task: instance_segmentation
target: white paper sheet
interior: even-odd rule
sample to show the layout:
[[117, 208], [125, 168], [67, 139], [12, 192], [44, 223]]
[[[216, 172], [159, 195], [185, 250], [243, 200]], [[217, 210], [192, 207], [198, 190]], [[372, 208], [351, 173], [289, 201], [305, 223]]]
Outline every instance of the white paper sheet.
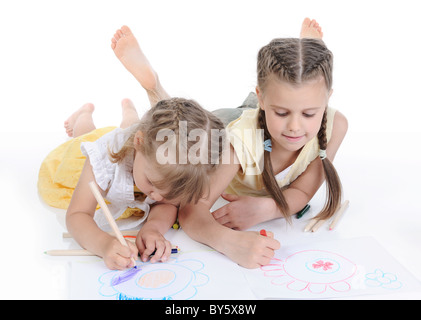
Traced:
[[356, 295], [397, 293], [404, 291], [421, 290], [420, 281], [394, 259], [386, 250], [371, 237], [339, 240], [282, 247], [276, 254], [270, 264], [257, 269], [244, 269], [223, 255], [190, 239], [183, 231], [179, 230], [170, 234], [173, 243], [180, 246], [181, 252], [172, 256], [170, 261], [163, 263], [143, 263], [139, 261], [137, 265], [140, 271], [127, 281], [119, 283], [116, 279], [128, 271], [112, 271], [107, 269], [103, 261], [96, 257], [79, 258], [72, 262], [70, 293], [71, 299], [173, 299], [177, 300], [194, 299], [298, 299], [344, 298]]
[[401, 265], [382, 247], [371, 237], [358, 238], [332, 241], [285, 247], [277, 251], [274, 258], [269, 265], [253, 270], [243, 270], [252, 290], [259, 299], [271, 298], [292, 299], [300, 298], [307, 299], [313, 299], [343, 297], [368, 294], [384, 294], [393, 292], [419, 290], [421, 286], [420, 282], [407, 270]]
[[72, 263], [71, 278], [71, 299], [111, 299], [115, 300], [132, 299], [146, 300], [153, 299], [165, 300], [170, 299], [177, 300], [200, 299], [251, 299], [255, 298], [249, 287], [240, 267], [221, 254], [215, 251], [199, 249], [173, 255], [170, 261], [163, 263], [142, 263], [138, 261], [137, 266], [141, 270], [129, 280], [118, 284], [114, 279], [126, 271], [112, 271], [107, 268], [101, 259], [81, 259]]

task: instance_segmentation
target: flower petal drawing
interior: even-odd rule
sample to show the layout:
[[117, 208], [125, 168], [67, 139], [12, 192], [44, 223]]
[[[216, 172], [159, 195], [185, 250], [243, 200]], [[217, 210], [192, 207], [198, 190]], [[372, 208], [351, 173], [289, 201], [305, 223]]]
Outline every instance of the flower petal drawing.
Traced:
[[306, 289], [309, 285], [309, 283], [307, 282], [296, 280], [291, 282], [287, 285], [288, 290], [289, 289], [295, 291], [302, 291]]
[[298, 292], [302, 292], [307, 291], [314, 294], [322, 294], [328, 290], [338, 292], [345, 292], [351, 290], [351, 285], [349, 279], [355, 276], [357, 269], [356, 264], [341, 255], [332, 252], [321, 250], [305, 250], [291, 254], [285, 259], [276, 261], [273, 259], [270, 265], [261, 267], [264, 276], [272, 278], [271, 283], [279, 286], [284, 285], [287, 289]]
[[197, 293], [197, 287], [206, 285], [209, 281], [209, 276], [199, 271], [203, 269], [204, 265], [201, 261], [193, 259], [181, 260], [171, 258], [168, 262], [156, 264], [146, 263], [140, 263], [141, 271], [134, 277], [128, 281], [115, 283], [111, 280], [122, 271], [108, 271], [98, 278], [100, 284], [99, 293], [106, 297], [114, 297], [119, 300], [126, 299], [134, 300], [135, 299], [162, 299], [166, 300], [171, 299], [192, 299]]
[[328, 286], [333, 290], [337, 292], [346, 292], [350, 290], [351, 290], [351, 286], [348, 282], [344, 281], [340, 281], [342, 282], [333, 283]]
[[323, 260], [320, 260], [313, 264], [312, 263], [313, 268], [318, 269], [318, 268], [322, 268], [325, 272], [326, 271], [332, 268], [333, 265], [334, 264], [328, 261], [324, 262]]
[[313, 293], [318, 294], [325, 292], [327, 289], [327, 285], [325, 284], [314, 283], [310, 283], [308, 288], [309, 292]]
[[395, 274], [389, 273], [385, 273], [380, 269], [376, 269], [374, 272], [366, 274], [366, 278], [365, 283], [367, 286], [374, 287], [381, 287], [385, 289], [389, 289], [394, 290], [398, 289], [402, 287], [402, 283], [401, 282], [397, 280], [397, 276]]

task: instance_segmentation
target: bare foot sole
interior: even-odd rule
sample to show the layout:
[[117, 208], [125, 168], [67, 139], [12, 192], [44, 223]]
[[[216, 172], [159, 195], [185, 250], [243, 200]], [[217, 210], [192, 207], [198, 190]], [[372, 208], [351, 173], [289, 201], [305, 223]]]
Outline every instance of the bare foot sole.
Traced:
[[302, 24], [300, 35], [300, 38], [311, 38], [322, 39], [323, 35], [322, 29], [319, 25], [316, 20], [310, 20], [309, 18], [305, 18]]
[[94, 110], [95, 109], [93, 104], [91, 103], [86, 103], [69, 117], [64, 123], [64, 127], [68, 136], [73, 138], [73, 130], [78, 118], [83, 114], [92, 114]]
[[118, 29], [111, 40], [111, 47], [117, 57], [125, 67], [139, 82], [145, 90], [152, 91], [156, 90], [158, 83], [158, 78], [156, 72], [154, 71], [146, 57], [142, 51], [135, 37], [128, 26], [122, 26], [121, 29]]

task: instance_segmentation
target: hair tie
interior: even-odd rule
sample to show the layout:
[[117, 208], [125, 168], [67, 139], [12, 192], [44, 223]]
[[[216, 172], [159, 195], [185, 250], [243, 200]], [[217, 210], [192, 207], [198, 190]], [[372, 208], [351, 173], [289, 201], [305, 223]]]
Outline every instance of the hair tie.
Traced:
[[264, 144], [264, 150], [268, 151], [269, 152], [273, 151], [272, 150], [272, 148], [271, 139], [267, 139], [266, 141], [265, 139], [263, 146]]
[[327, 157], [326, 150], [324, 150], [320, 149], [319, 152], [319, 156], [321, 159], [322, 160], [323, 160]]

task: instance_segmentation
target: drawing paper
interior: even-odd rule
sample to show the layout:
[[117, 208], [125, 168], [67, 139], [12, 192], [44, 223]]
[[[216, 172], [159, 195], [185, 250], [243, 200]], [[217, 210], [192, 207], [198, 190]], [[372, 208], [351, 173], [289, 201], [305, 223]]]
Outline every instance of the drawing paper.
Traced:
[[243, 270], [252, 290], [258, 299], [271, 298], [278, 298], [293, 299], [298, 298], [313, 299], [343, 297], [368, 294], [385, 294], [395, 292], [416, 290], [421, 288], [420, 282], [371, 237], [338, 240], [285, 247], [278, 250], [270, 264], [254, 270]]
[[148, 263], [137, 262], [137, 268], [142, 269], [128, 280], [123, 282], [117, 281], [126, 271], [114, 271], [107, 269], [103, 261], [99, 259], [81, 259], [72, 263], [70, 299], [103, 299], [120, 300], [131, 299], [148, 300], [152, 299], [161, 300], [218, 299], [251, 299], [255, 298], [249, 287], [240, 267], [221, 254], [213, 250], [201, 251], [182, 252], [173, 256], [168, 262]]
[[415, 290], [421, 290], [420, 282], [371, 237], [357, 238], [305, 244], [282, 247], [276, 253], [270, 264], [257, 269], [242, 268], [220, 253], [191, 240], [182, 232], [177, 232], [171, 241], [175, 244], [180, 244], [181, 252], [171, 256], [170, 261], [163, 263], [143, 263], [138, 260], [137, 267], [141, 269], [126, 281], [120, 281], [128, 271], [114, 271], [107, 269], [103, 261], [96, 257], [81, 257], [72, 263], [70, 294], [71, 299], [174, 299], [178, 300], [201, 299], [298, 299], [338, 298], [369, 294], [384, 294]]

